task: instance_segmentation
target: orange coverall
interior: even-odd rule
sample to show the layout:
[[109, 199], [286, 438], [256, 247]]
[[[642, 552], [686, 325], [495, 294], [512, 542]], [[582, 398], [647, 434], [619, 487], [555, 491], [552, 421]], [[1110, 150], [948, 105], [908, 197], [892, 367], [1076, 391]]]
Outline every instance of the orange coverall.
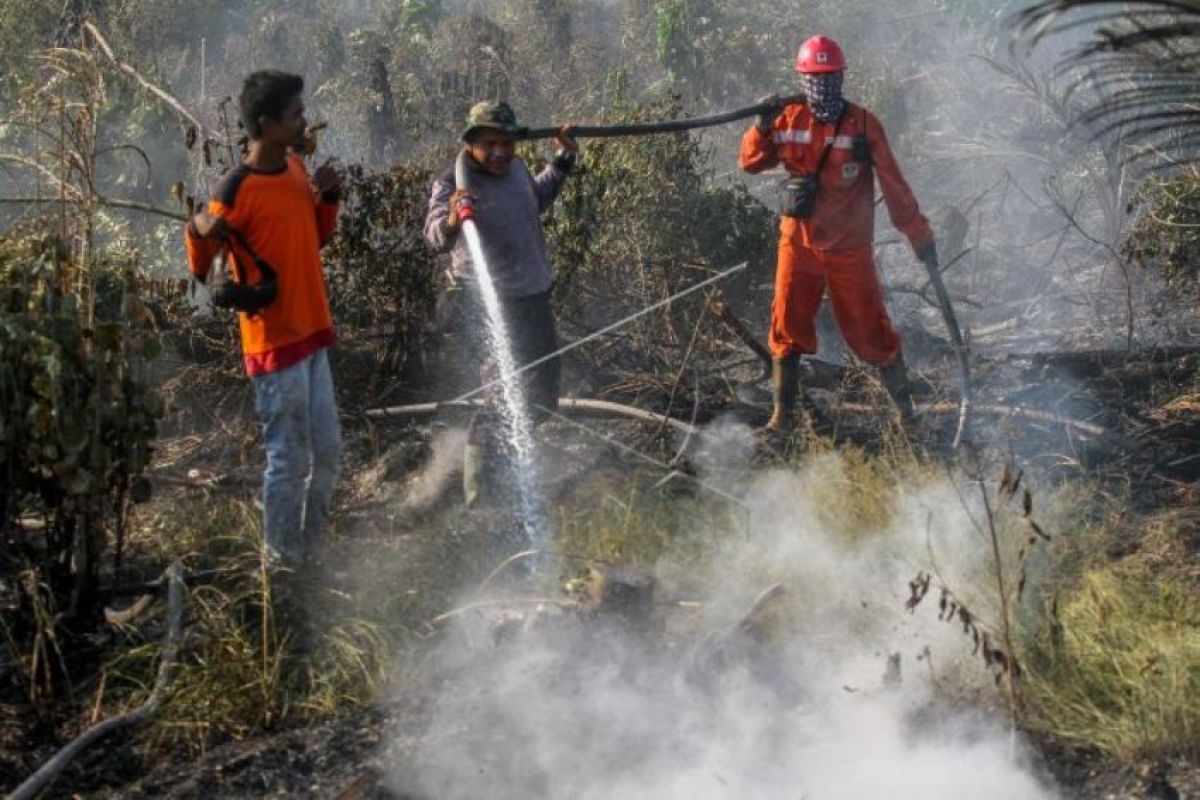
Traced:
[[[835, 317], [848, 346], [862, 359], [880, 368], [890, 365], [900, 356], [900, 340], [887, 314], [873, 258], [874, 210], [874, 178], [877, 174], [892, 224], [905, 235], [918, 255], [934, 243], [932, 232], [900, 170], [878, 119], [864, 108], [847, 102], [840, 128], [834, 138], [835, 123], [816, 121], [806, 104], [788, 105], [776, 116], [768, 133], [753, 127], [742, 137], [739, 166], [748, 173], [757, 174], [781, 163], [791, 175], [813, 174], [827, 142], [832, 145], [818, 179], [819, 185], [813, 215], [805, 219], [782, 217], [769, 345], [774, 357], [817, 352], [815, 318], [827, 286]], [[866, 135], [871, 164], [855, 162], [853, 147], [854, 137]]]

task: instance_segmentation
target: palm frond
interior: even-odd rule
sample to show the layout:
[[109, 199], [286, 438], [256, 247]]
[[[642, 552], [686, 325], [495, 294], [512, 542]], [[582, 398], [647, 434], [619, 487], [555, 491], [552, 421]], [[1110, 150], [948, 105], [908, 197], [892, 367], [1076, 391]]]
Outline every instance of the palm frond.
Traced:
[[1103, 140], [1118, 140], [1132, 162], [1160, 156], [1162, 166], [1200, 161], [1200, 0], [1139, 0], [1130, 3], [1113, 0], [1044, 0], [1017, 14], [1012, 23], [1019, 38], [1035, 49], [1050, 39], [1091, 29], [1091, 36], [1059, 62], [1054, 72], [1071, 84], [1065, 95], [1077, 110], [1073, 122]]

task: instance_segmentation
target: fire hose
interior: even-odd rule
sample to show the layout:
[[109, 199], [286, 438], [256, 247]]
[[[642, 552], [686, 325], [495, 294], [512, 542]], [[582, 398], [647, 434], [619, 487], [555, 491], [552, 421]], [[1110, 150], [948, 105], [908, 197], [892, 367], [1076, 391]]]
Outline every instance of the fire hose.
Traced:
[[965, 255], [967, 250], [953, 258], [944, 268], [935, 262], [929, 263], [922, 262], [928, 271], [930, 285], [933, 290], [957, 360], [960, 394], [958, 417], [951, 449], [957, 450], [963, 440], [966, 430], [971, 401], [970, 388], [970, 371], [969, 352], [962, 335], [948, 292], [942, 279], [942, 273]]
[[[590, 125], [572, 126], [572, 137], [577, 138], [606, 138], [680, 132], [720, 125], [739, 120], [757, 116], [768, 111], [777, 110], [786, 105], [804, 101], [804, 95], [792, 95], [745, 107], [703, 116], [679, 119], [605, 125]], [[517, 135], [517, 139], [528, 140], [553, 138], [559, 135], [562, 126], [557, 127], [523, 128]]]

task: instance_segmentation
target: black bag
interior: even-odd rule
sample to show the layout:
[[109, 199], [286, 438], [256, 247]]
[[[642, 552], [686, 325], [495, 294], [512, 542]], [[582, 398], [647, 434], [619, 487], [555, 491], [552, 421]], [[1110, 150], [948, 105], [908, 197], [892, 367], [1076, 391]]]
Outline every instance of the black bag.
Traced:
[[818, 179], [832, 148], [833, 142], [838, 136], [845, 113], [843, 108], [843, 113], [839, 116], [831, 139], [826, 143], [814, 173], [808, 175], [790, 176], [781, 183], [779, 195], [779, 212], [782, 216], [803, 219], [810, 217], [814, 211], [818, 188]]
[[217, 267], [210, 272], [205, 282], [209, 289], [211, 302], [216, 307], [233, 309], [253, 316], [272, 304], [278, 296], [278, 279], [276, 270], [266, 261], [257, 255], [237, 232], [231, 230], [230, 237], [252, 258], [261, 278], [258, 283], [250, 284], [240, 262], [230, 252], [232, 245], [223, 249]]
[[817, 180], [816, 175], [805, 175], [796, 177], [790, 177], [784, 180], [780, 188], [780, 215], [801, 219], [810, 217], [814, 209], [817, 190]]

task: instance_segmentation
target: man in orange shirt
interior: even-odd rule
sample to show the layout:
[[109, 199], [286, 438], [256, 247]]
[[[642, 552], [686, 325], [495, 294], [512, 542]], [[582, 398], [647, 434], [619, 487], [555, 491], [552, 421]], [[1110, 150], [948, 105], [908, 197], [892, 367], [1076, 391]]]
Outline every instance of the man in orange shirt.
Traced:
[[817, 35], [803, 43], [796, 62], [806, 100], [763, 115], [741, 140], [740, 165], [748, 173], [759, 173], [782, 163], [789, 176], [783, 191], [781, 230], [769, 342], [774, 362], [773, 378], [774, 404], [768, 430], [790, 431], [799, 390], [799, 356], [817, 352], [815, 318], [827, 287], [837, 324], [852, 352], [881, 370], [881, 379], [895, 402], [906, 427], [913, 422], [912, 402], [900, 341], [887, 313], [873, 258], [875, 178], [879, 183], [892, 224], [907, 237], [919, 259], [936, 267], [937, 255], [933, 234], [900, 170], [878, 119], [868, 110], [844, 100], [841, 91], [846, 59], [836, 41]]
[[332, 497], [340, 463], [340, 429], [327, 353], [335, 338], [319, 252], [335, 231], [341, 187], [339, 175], [327, 165], [318, 169], [311, 180], [301, 157], [294, 152], [303, 147], [306, 127], [302, 77], [275, 71], [251, 73], [239, 96], [240, 113], [251, 143], [243, 162], [224, 175], [211, 201], [187, 225], [185, 237], [191, 273], [202, 281], [208, 277], [213, 258], [224, 251], [237, 264], [247, 283], [258, 284], [263, 277], [256, 264], [264, 261], [275, 270], [278, 289], [274, 300], [262, 310], [238, 314], [244, 363], [255, 389], [267, 457], [263, 491], [265, 556], [272, 565], [298, 566], [314, 553]]

